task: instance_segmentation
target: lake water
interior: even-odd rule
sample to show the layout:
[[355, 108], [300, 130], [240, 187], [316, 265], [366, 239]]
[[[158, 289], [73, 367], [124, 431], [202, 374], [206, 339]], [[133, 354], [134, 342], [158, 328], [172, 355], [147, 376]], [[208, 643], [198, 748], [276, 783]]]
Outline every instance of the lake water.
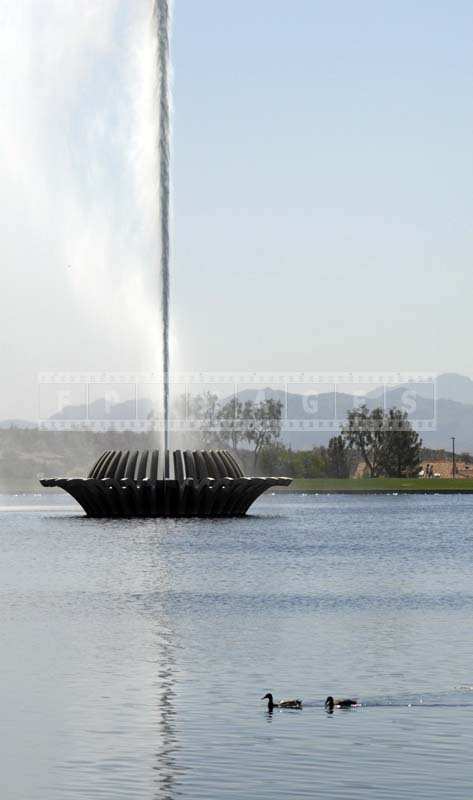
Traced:
[[[0, 497], [0, 584], [2, 621], [1, 692], [2, 762], [0, 790], [1, 800], [136, 799], [270, 800], [327, 799], [454, 798], [468, 800], [473, 796], [473, 496], [269, 496], [260, 500], [246, 520], [94, 521], [81, 516], [64, 495]], [[302, 697], [307, 703], [302, 711], [276, 711], [269, 716], [260, 697], [269, 690], [277, 697]], [[326, 714], [321, 706], [327, 694], [360, 696], [363, 708]]]

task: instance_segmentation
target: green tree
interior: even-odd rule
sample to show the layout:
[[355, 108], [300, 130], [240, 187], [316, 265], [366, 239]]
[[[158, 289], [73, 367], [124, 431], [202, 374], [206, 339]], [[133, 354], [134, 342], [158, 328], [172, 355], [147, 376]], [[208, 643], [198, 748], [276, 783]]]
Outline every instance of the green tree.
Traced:
[[385, 427], [381, 460], [381, 465], [384, 472], [388, 477], [410, 477], [417, 476], [420, 468], [422, 442], [418, 434], [412, 427], [409, 421], [407, 412], [394, 408], [385, 413]]
[[294, 451], [277, 442], [263, 448], [259, 460], [260, 468], [264, 475], [284, 476], [300, 478], [317, 478], [327, 476], [326, 448], [320, 447], [315, 447], [311, 450]]
[[314, 448], [311, 450], [303, 450], [295, 452], [293, 461], [294, 467], [294, 476], [304, 478], [318, 478], [326, 475], [326, 470], [327, 466], [324, 448]]
[[380, 408], [376, 408], [371, 411], [364, 405], [348, 413], [348, 422], [342, 432], [342, 436], [348, 447], [360, 453], [372, 477], [376, 477], [382, 474], [392, 477], [400, 477], [417, 475], [421, 460], [421, 451], [422, 443], [417, 432], [413, 430], [406, 411], [395, 408], [385, 412]]
[[360, 408], [349, 411], [347, 415], [347, 424], [342, 430], [342, 436], [348, 447], [360, 453], [369, 471], [371, 477], [377, 477], [381, 470], [381, 466], [384, 436], [384, 413], [382, 408], [375, 408], [371, 412], [364, 403]]
[[245, 402], [243, 410], [243, 418], [245, 422], [245, 427], [243, 438], [253, 447], [254, 463], [255, 472], [257, 466], [258, 458], [263, 448], [276, 443], [280, 437], [281, 429], [282, 403], [270, 398], [256, 404], [252, 401]]
[[293, 476], [293, 452], [288, 448], [278, 442], [274, 444], [266, 447], [262, 450], [259, 461], [260, 467], [262, 474], [269, 476]]
[[201, 447], [208, 448], [218, 447], [220, 442], [218, 431], [217, 417], [219, 400], [217, 395], [207, 390], [205, 393], [188, 397], [188, 416], [191, 421], [198, 424]]
[[221, 443], [225, 446], [229, 446], [236, 451], [239, 444], [244, 437], [244, 432], [242, 428], [243, 406], [242, 402], [234, 397], [222, 406], [217, 413], [217, 419], [221, 425], [219, 436]]
[[326, 453], [327, 469], [327, 473], [329, 477], [344, 478], [348, 478], [350, 474], [351, 460], [351, 455], [349, 450], [342, 435], [330, 438]]

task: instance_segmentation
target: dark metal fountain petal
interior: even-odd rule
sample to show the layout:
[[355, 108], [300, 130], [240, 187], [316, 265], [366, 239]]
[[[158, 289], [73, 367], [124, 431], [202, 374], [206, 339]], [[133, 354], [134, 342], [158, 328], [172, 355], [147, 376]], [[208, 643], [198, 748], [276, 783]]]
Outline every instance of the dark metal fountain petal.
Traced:
[[[245, 477], [239, 463], [229, 451], [174, 451], [171, 458], [168, 450], [162, 459], [158, 450], [146, 451], [106, 451], [96, 461], [86, 478], [60, 478], [42, 479], [41, 484], [46, 487], [60, 487], [70, 494], [82, 507], [88, 516], [100, 518], [153, 517], [188, 517], [192, 516], [225, 517], [243, 516], [254, 501], [267, 489], [276, 486], [288, 486], [292, 479], [281, 477]], [[163, 474], [164, 468], [172, 470], [172, 476], [164, 478]]]

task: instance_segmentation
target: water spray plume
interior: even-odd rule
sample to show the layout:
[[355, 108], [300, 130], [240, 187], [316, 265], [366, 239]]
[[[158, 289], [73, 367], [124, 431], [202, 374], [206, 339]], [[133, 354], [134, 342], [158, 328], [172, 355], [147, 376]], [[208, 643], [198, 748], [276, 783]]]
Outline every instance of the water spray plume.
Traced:
[[246, 478], [232, 451], [220, 450], [175, 450], [169, 453], [170, 415], [170, 138], [170, 32], [171, 0], [153, 0], [151, 51], [158, 52], [149, 63], [155, 84], [151, 99], [152, 117], [158, 122], [151, 139], [154, 168], [147, 173], [159, 178], [159, 222], [152, 229], [160, 235], [160, 256], [162, 349], [164, 434], [163, 438], [164, 454], [157, 450], [108, 450], [101, 454], [85, 478], [44, 478], [39, 482], [46, 487], [59, 487], [75, 498], [89, 516], [100, 518], [127, 517], [227, 517], [244, 515], [250, 506], [264, 491], [274, 486], [289, 486], [291, 478]]
[[170, 372], [170, 85], [170, 0], [155, 0], [154, 11], [154, 19], [157, 27], [158, 45], [159, 134], [158, 139], [159, 175], [159, 222], [161, 246], [160, 268], [161, 278], [162, 359], [163, 377], [164, 450], [169, 450]]

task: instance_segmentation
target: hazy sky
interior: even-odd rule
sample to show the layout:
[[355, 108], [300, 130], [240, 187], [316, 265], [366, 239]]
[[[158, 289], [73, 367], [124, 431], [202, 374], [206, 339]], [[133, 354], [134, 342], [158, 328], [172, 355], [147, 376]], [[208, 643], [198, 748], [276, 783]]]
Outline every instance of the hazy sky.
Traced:
[[[405, 370], [472, 372], [469, 324], [472, 289], [472, 156], [473, 10], [467, 1], [446, 2], [275, 0], [176, 0], [174, 7], [174, 245], [173, 290], [176, 361], [180, 369]], [[0, 0], [0, 190], [3, 213], [0, 232], [2, 348], [2, 390], [0, 416], [36, 416], [36, 372], [46, 369], [153, 369], [160, 353], [154, 324], [157, 295], [154, 219], [152, 77], [153, 52], [146, 35], [150, 4], [145, 0], [43, 0]]]

